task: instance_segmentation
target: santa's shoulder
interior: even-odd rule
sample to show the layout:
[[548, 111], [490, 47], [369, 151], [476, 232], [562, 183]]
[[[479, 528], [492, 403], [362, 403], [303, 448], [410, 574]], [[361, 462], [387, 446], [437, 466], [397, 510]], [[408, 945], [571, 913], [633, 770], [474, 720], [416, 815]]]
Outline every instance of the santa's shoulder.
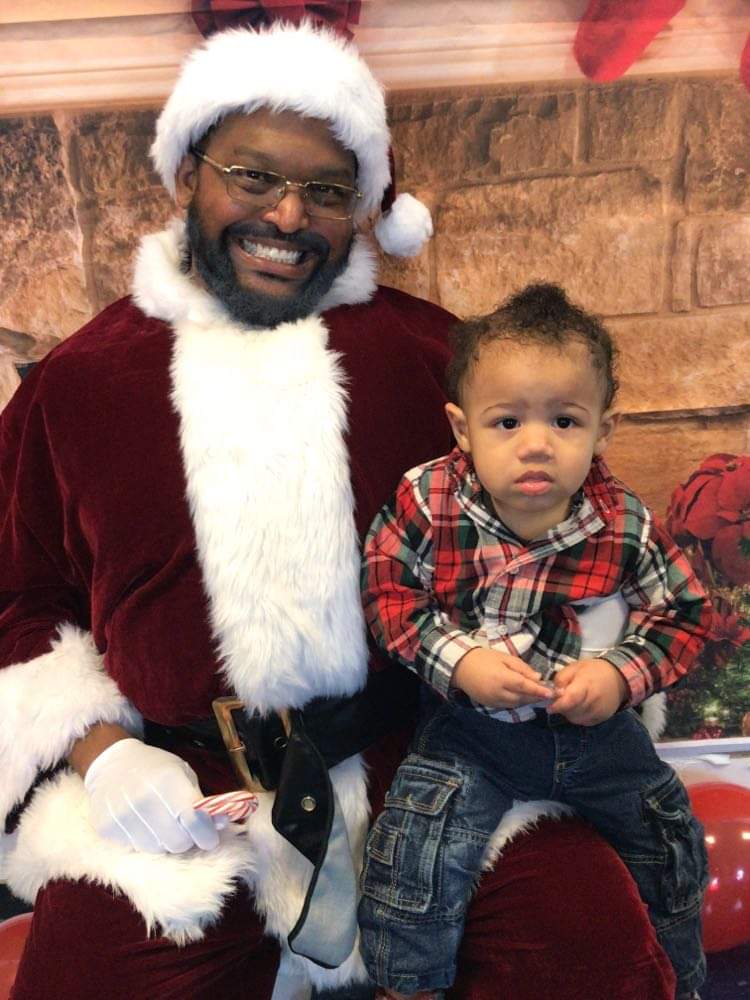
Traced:
[[450, 332], [457, 321], [455, 316], [436, 304], [397, 289], [380, 285], [368, 302], [337, 307], [324, 313], [323, 317], [332, 334], [332, 346], [345, 345], [350, 339], [354, 346], [369, 338], [374, 338], [383, 350], [395, 350], [411, 342], [419, 342], [422, 349], [439, 355], [444, 361], [447, 356], [447, 346]]

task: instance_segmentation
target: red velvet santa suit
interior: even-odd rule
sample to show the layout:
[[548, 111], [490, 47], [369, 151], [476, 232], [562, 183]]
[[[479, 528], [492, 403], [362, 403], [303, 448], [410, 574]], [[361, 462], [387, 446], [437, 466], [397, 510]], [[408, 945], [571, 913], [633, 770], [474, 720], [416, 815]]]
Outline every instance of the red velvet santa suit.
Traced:
[[[97, 720], [116, 721], [137, 733], [141, 716], [166, 725], [210, 716], [212, 698], [231, 691], [262, 711], [302, 705], [317, 695], [349, 695], [363, 685], [368, 663], [358, 595], [358, 539], [403, 470], [446, 449], [440, 382], [450, 316], [436, 307], [375, 284], [370, 251], [359, 237], [348, 267], [325, 298], [325, 313], [271, 330], [243, 330], [180, 270], [179, 226], [143, 241], [132, 298], [113, 304], [36, 368], [3, 415], [0, 438], [4, 519], [0, 542], [3, 588], [0, 688], [3, 814], [23, 800], [39, 773], [63, 760], [73, 741]], [[142, 855], [99, 837], [88, 822], [86, 793], [78, 776], [64, 770], [38, 786], [6, 848], [5, 874], [17, 894], [37, 902], [37, 916], [17, 988], [18, 997], [271, 997], [281, 942], [298, 917], [309, 873], [270, 825], [271, 792], [261, 796], [260, 809], [243, 825], [224, 831], [218, 850], [177, 855]], [[510, 997], [667, 998], [672, 977], [627, 875], [608, 847], [572, 819], [518, 840], [482, 887], [469, 917], [456, 998]], [[369, 815], [363, 762], [354, 756], [330, 772], [356, 858]], [[336, 971], [293, 957], [275, 997], [303, 997], [306, 977], [321, 987], [357, 977], [361, 965], [356, 952]], [[190, 757], [205, 793], [237, 787], [227, 765], [193, 753]], [[510, 816], [497, 844], [529, 817]], [[376, 799], [388, 777], [385, 764], [374, 776]], [[388, 754], [378, 747], [372, 756], [383, 764]]]

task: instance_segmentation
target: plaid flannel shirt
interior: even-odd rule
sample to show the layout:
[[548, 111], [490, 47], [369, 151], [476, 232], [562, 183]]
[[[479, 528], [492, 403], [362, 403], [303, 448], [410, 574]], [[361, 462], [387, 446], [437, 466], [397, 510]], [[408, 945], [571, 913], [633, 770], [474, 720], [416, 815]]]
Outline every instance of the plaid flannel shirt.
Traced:
[[[484, 501], [482, 489], [469, 458], [456, 448], [451, 454], [412, 469], [404, 475], [392, 500], [381, 509], [366, 537], [362, 575], [364, 610], [371, 631], [379, 646], [414, 671], [442, 695], [449, 697], [452, 672], [463, 655], [476, 646], [491, 647], [522, 658], [546, 678], [581, 655], [581, 633], [575, 604], [620, 593], [629, 609], [624, 632], [615, 646], [597, 655], [619, 668], [627, 684], [631, 706], [686, 675], [705, 641], [712, 619], [712, 608], [688, 561], [641, 501], [612, 475], [602, 460], [596, 457], [569, 517], [542, 537], [525, 543], [508, 530]], [[486, 710], [509, 721], [521, 721], [534, 712]]]

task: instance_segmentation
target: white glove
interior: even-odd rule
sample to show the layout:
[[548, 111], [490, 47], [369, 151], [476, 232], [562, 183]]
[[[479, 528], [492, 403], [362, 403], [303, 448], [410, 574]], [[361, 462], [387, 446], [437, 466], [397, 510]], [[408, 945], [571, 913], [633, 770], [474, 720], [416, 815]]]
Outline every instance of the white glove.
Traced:
[[96, 757], [86, 772], [84, 783], [90, 799], [90, 816], [94, 828], [102, 836], [139, 851], [153, 853], [181, 853], [195, 847], [210, 851], [219, 845], [218, 828], [227, 825], [224, 816], [217, 825], [209, 814], [194, 809], [192, 804], [202, 795], [195, 772], [185, 761], [168, 751], [147, 745], [136, 739], [130, 738], [117, 741]]

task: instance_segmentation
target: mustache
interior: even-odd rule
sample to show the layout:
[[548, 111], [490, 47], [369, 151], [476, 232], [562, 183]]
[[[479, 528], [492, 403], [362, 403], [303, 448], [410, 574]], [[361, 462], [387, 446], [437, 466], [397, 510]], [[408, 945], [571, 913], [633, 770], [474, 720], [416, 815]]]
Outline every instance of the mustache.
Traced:
[[225, 239], [233, 238], [242, 239], [269, 239], [293, 244], [295, 250], [315, 253], [325, 260], [330, 253], [331, 245], [325, 237], [318, 233], [301, 230], [294, 233], [286, 233], [282, 231], [272, 223], [258, 222], [239, 222], [231, 224], [223, 231]]

